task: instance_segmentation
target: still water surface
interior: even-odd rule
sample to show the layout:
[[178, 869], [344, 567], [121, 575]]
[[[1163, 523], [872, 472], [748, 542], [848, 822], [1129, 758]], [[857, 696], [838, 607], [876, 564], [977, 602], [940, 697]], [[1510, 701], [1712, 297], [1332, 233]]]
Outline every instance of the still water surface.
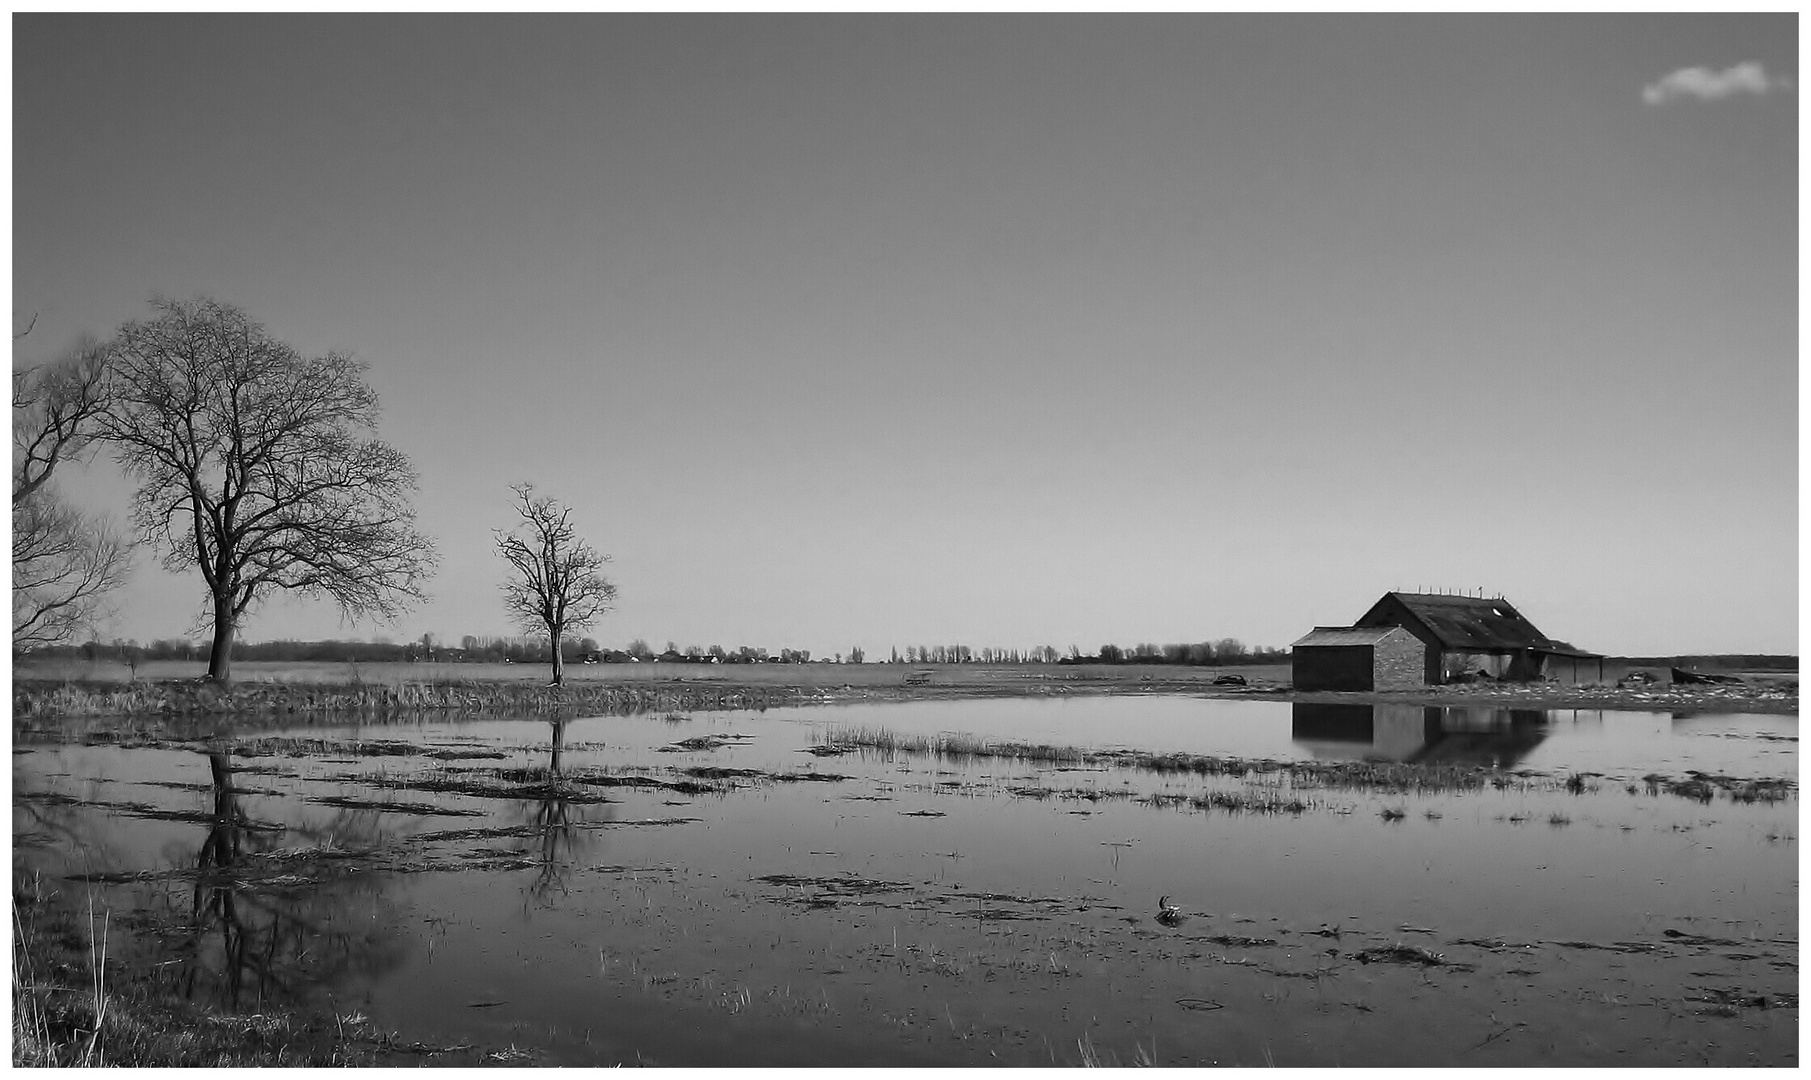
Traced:
[[[777, 1064], [1068, 1064], [1088, 1057], [1167, 1064], [1475, 1064], [1792, 1063], [1796, 1061], [1796, 716], [1351, 707], [1157, 696], [929, 702], [571, 720], [491, 719], [310, 726], [246, 738], [217, 759], [203, 746], [16, 745], [14, 859], [58, 875], [84, 875], [175, 971], [172, 990], [245, 1012], [274, 999], [359, 1010], [410, 1039], [516, 1044], [548, 1063]], [[820, 758], [807, 752], [829, 734], [857, 729], [1291, 762], [1364, 761], [1493, 767], [1502, 785], [1396, 790], [1293, 782], [1270, 768], [1230, 777], [862, 751]], [[1645, 778], [1684, 779], [1690, 770], [1726, 779], [1791, 781], [1783, 797], [1739, 802], [1733, 780], [1691, 799]], [[703, 735], [723, 737], [710, 751], [676, 748]], [[1164, 894], [1183, 917], [1157, 919]]]

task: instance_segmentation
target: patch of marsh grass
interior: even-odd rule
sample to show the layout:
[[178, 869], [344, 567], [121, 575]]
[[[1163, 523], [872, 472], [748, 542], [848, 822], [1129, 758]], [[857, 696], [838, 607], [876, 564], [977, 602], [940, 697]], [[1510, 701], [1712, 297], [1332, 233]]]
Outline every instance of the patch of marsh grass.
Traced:
[[[1121, 1068], [1129, 1066], [1120, 1061], [1116, 1053], [1110, 1050], [1102, 1051], [1096, 1048], [1088, 1032], [1077, 1040], [1080, 1066], [1086, 1068]], [[1129, 1067], [1155, 1067], [1155, 1036], [1148, 1051], [1142, 1044], [1135, 1041], [1135, 1050]]]
[[905, 753], [927, 754], [942, 760], [998, 759], [1065, 764], [1081, 764], [1095, 759], [1089, 752], [1075, 746], [1060, 746], [991, 739], [967, 733], [941, 733], [935, 736], [905, 735], [883, 728], [856, 727], [836, 729], [813, 734], [813, 745], [833, 752], [846, 752], [852, 749], [871, 749], [890, 754]]
[[[1289, 761], [1132, 750], [1092, 750], [1070, 745], [1035, 744], [962, 733], [943, 733], [933, 736], [902, 734], [883, 727], [857, 726], [814, 732], [810, 752], [822, 756], [866, 750], [888, 754], [923, 754], [947, 761], [998, 759], [1054, 765], [1120, 767], [1171, 775], [1236, 778], [1292, 787], [1364, 790], [1411, 795], [1448, 794], [1490, 788], [1507, 791], [1559, 791], [1581, 794], [1601, 790], [1594, 773], [1573, 773], [1560, 778], [1528, 770], [1509, 771], [1480, 764], [1371, 761]], [[1665, 792], [1708, 803], [1719, 790], [1737, 802], [1776, 802], [1796, 797], [1796, 783], [1790, 780], [1740, 778], [1694, 772], [1682, 780], [1655, 774], [1643, 777], [1650, 795]]]

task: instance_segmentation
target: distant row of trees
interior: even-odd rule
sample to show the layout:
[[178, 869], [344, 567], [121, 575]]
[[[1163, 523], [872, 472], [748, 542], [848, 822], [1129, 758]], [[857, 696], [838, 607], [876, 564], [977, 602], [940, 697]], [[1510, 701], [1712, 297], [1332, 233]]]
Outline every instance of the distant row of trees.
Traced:
[[[463, 636], [455, 646], [428, 632], [409, 642], [338, 640], [306, 641], [284, 640], [239, 645], [236, 650], [239, 659], [270, 662], [307, 662], [552, 663], [554, 646], [548, 636]], [[1233, 638], [1195, 644], [1104, 646], [1095, 654], [1085, 654], [1073, 644], [1066, 655], [1048, 644], [1026, 650], [958, 645], [893, 648], [887, 664], [1161, 664], [1206, 666], [1287, 661], [1288, 650], [1264, 647], [1252, 648]], [[592, 637], [562, 640], [558, 649], [562, 663], [690, 663], [705, 664], [812, 663], [810, 650], [783, 648], [774, 653], [763, 647], [681, 646], [671, 640], [658, 652], [644, 639], [633, 640], [626, 649], [605, 649]], [[144, 644], [118, 639], [40, 648], [34, 656], [117, 661], [133, 665], [146, 660], [195, 660], [207, 655], [207, 645], [173, 637]], [[858, 645], [846, 652], [816, 659], [818, 663], [863, 664], [867, 655]]]
[[975, 663], [990, 664], [1157, 664], [1205, 666], [1250, 663], [1282, 662], [1288, 658], [1288, 650], [1270, 647], [1249, 647], [1234, 637], [1191, 644], [1167, 644], [1142, 643], [1132, 646], [1102, 645], [1097, 653], [1085, 654], [1073, 643], [1066, 654], [1049, 645], [1040, 645], [1025, 651], [987, 647], [977, 650], [965, 645], [935, 646], [907, 646], [903, 656], [896, 647], [889, 662], [915, 664]]
[[1084, 656], [1072, 647], [1072, 655], [1060, 662], [1066, 663], [1137, 664], [1216, 666], [1286, 662], [1289, 656], [1289, 649], [1264, 646], [1248, 646], [1236, 638], [1224, 638], [1219, 640], [1189, 644], [1166, 644], [1142, 643], [1129, 647], [1103, 645], [1095, 656]]

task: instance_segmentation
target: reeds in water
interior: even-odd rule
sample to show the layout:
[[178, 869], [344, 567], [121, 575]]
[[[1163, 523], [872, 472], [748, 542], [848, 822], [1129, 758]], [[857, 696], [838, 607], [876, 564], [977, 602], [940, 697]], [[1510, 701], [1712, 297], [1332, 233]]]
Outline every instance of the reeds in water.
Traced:
[[13, 995], [13, 1065], [36, 1067], [96, 1067], [108, 1064], [102, 1036], [111, 1026], [105, 976], [110, 912], [102, 911], [97, 925], [92, 892], [87, 897], [88, 942], [85, 950], [90, 984], [86, 992], [52, 983], [41, 959], [46, 946], [35, 919], [28, 924], [20, 911], [42, 904], [41, 881], [34, 876], [28, 883], [16, 875], [15, 886], [12, 991]]
[[1077, 747], [1027, 743], [1007, 740], [993, 740], [966, 733], [940, 733], [934, 736], [905, 735], [883, 728], [856, 727], [831, 730], [813, 735], [814, 745], [841, 752], [853, 749], [869, 749], [887, 753], [920, 753], [951, 760], [976, 759], [1005, 759], [1066, 764], [1080, 764], [1095, 760], [1095, 754]]

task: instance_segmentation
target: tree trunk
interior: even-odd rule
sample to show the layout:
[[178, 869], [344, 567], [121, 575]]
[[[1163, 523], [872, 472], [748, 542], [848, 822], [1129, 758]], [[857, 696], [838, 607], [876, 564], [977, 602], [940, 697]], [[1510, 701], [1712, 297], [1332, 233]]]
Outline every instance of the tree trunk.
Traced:
[[231, 654], [234, 623], [230, 600], [215, 599], [214, 635], [207, 676], [208, 681], [224, 684], [230, 682]]
[[552, 684], [558, 686], [563, 684], [563, 661], [561, 653], [561, 636], [555, 633], [551, 636], [552, 652]]

